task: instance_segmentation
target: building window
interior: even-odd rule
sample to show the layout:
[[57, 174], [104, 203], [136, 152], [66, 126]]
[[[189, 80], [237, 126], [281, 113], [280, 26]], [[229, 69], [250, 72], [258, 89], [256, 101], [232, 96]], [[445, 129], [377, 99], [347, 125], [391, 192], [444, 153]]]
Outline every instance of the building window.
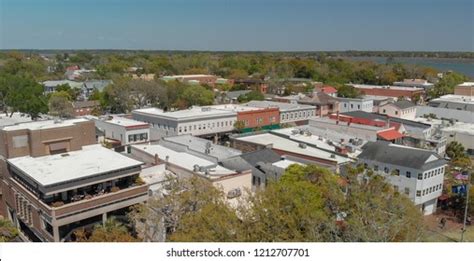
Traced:
[[398, 111], [395, 111], [395, 115], [398, 115]]
[[395, 192], [398, 192], [399, 190], [399, 186], [395, 185], [393, 187]]
[[407, 171], [406, 172], [406, 176], [407, 178], [411, 178], [411, 172]]
[[427, 179], [428, 175], [428, 173], [425, 173], [424, 175], [424, 179]]
[[374, 171], [378, 171], [379, 170], [379, 166], [378, 165], [374, 165]]
[[386, 113], [386, 109], [383, 109], [383, 113]]
[[350, 104], [351, 109], [353, 109], [353, 104]]
[[384, 172], [388, 174], [390, 171], [388, 167], [385, 167], [384, 170]]
[[410, 190], [407, 186], [404, 190], [405, 194], [408, 195], [410, 194]]
[[395, 169], [394, 171], [394, 175], [399, 176], [400, 174], [400, 170], [399, 169]]
[[358, 109], [360, 109], [360, 105], [357, 105]]
[[421, 190], [417, 190], [416, 192], [416, 196], [419, 197], [421, 196]]
[[423, 174], [422, 173], [418, 173], [418, 180], [422, 180], [423, 178]]

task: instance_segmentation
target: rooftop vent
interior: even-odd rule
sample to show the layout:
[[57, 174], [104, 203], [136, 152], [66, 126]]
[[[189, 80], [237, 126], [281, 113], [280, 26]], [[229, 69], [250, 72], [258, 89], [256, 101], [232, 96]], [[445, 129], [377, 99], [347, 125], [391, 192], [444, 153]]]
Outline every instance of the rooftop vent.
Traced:
[[305, 143], [299, 143], [299, 145], [297, 145], [301, 148], [305, 149], [307, 146]]

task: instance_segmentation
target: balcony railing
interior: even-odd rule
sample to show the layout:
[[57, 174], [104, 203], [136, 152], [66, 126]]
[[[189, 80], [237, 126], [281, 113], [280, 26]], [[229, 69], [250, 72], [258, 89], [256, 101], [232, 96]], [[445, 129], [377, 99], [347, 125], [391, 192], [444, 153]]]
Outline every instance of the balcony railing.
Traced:
[[90, 210], [106, 205], [112, 204], [115, 202], [119, 202], [131, 198], [147, 195], [148, 191], [148, 185], [137, 185], [114, 192], [110, 192], [97, 196], [91, 198], [69, 203], [58, 207], [49, 206], [11, 177], [10, 182], [13, 182], [15, 189], [28, 199], [31, 203], [35, 205], [51, 218], [56, 218]]
[[115, 202], [124, 200], [129, 198], [133, 198], [142, 195], [146, 195], [148, 192], [148, 185], [140, 185], [120, 190], [116, 192], [111, 192], [94, 197], [89, 199], [85, 199], [58, 207], [52, 207], [53, 214], [56, 218], [67, 215], [73, 214], [77, 212], [82, 212], [91, 209], [99, 207], [103, 205], [107, 205]]

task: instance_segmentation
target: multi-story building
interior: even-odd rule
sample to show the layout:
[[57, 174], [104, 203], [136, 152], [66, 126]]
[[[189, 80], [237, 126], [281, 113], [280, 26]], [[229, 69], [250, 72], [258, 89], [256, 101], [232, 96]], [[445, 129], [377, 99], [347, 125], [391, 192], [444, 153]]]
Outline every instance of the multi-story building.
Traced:
[[442, 129], [441, 130], [443, 134], [447, 139], [447, 143], [454, 141], [458, 142], [463, 145], [463, 146], [470, 155], [474, 155], [474, 124], [458, 122], [453, 125]]
[[315, 93], [312, 93], [314, 94], [310, 97], [303, 97], [298, 99], [296, 103], [303, 104], [304, 104], [316, 106], [316, 115], [319, 116], [325, 116], [329, 115], [338, 111], [339, 107], [339, 100], [335, 97], [333, 97], [325, 93], [319, 92]]
[[357, 84], [349, 84], [357, 89], [365, 95], [377, 96], [397, 98], [402, 97], [412, 100], [417, 96], [422, 97], [426, 91], [422, 88], [414, 87], [390, 86], [375, 85]]
[[2, 214], [10, 220], [24, 236], [33, 241], [67, 241], [76, 229], [90, 226], [105, 221], [109, 215], [122, 211], [135, 204], [145, 201], [148, 196], [148, 187], [138, 181], [142, 163], [105, 148], [95, 143], [95, 122], [84, 119], [62, 121], [41, 121], [24, 123], [5, 127], [0, 130], [0, 163], [2, 195], [1, 206]]
[[340, 98], [340, 97], [336, 99], [339, 101], [339, 106], [338, 111], [341, 112], [359, 111], [372, 112], [373, 110], [373, 100], [368, 98]]
[[366, 169], [371, 169], [376, 173], [385, 177], [387, 181], [394, 186], [394, 190], [407, 195], [420, 209], [424, 215], [430, 215], [436, 211], [437, 201], [438, 197], [442, 195], [446, 161], [435, 153], [431, 151], [413, 148], [380, 141], [367, 143], [363, 148], [363, 152], [358, 157], [358, 162], [364, 164]]
[[337, 117], [339, 121], [375, 126], [382, 127], [394, 127], [399, 133], [403, 134], [402, 144], [413, 147], [429, 149], [435, 151], [440, 155], [444, 155], [446, 147], [446, 138], [435, 128], [432, 125], [415, 121], [400, 118], [390, 117], [381, 114], [362, 112], [364, 111], [354, 111], [352, 112], [342, 113], [341, 115], [332, 117]]
[[448, 94], [435, 99], [430, 100], [428, 104], [428, 105], [432, 107], [448, 109], [453, 110], [474, 112], [474, 96], [470, 96], [458, 95]]
[[410, 120], [414, 120], [416, 117], [416, 105], [409, 101], [405, 100], [399, 100], [401, 101], [393, 102], [389, 102], [379, 106], [378, 109], [378, 113], [386, 115], [390, 117], [400, 118]]
[[454, 87], [454, 94], [456, 95], [463, 96], [467, 96], [471, 97], [474, 96], [474, 82], [465, 82]]
[[240, 132], [249, 132], [258, 129], [271, 129], [278, 128], [280, 122], [279, 107], [255, 107], [246, 105], [234, 104], [223, 104], [221, 105], [208, 106], [213, 109], [225, 111], [234, 112], [237, 114], [237, 122], [242, 123], [235, 126]]
[[335, 171], [339, 171], [340, 166], [351, 162], [351, 160], [345, 153], [345, 151], [341, 150], [337, 147], [326, 143], [322, 140], [318, 140], [317, 137], [310, 138], [311, 141], [301, 138], [294, 138], [284, 134], [270, 132], [272, 133], [261, 133], [246, 135], [248, 134], [235, 135], [231, 137], [231, 146], [243, 152], [249, 152], [269, 148], [278, 154], [291, 156], [299, 159], [311, 161], [314, 164], [334, 169]]
[[234, 84], [239, 85], [245, 86], [247, 90], [253, 90], [258, 91], [264, 94], [267, 93], [268, 85], [265, 81], [261, 79], [248, 78], [246, 79], [234, 79], [233, 82]]
[[165, 164], [165, 168], [175, 174], [179, 178], [199, 177], [210, 182], [215, 186], [223, 191], [230, 198], [235, 190], [243, 193], [252, 187], [251, 182], [252, 174], [251, 170], [245, 170], [241, 172], [226, 168], [211, 161], [195, 155], [187, 151], [182, 151], [178, 149], [173, 149], [157, 144], [135, 144], [131, 146], [131, 153], [144, 162], [152, 164]]
[[245, 105], [253, 107], [264, 108], [278, 108], [280, 113], [279, 115], [280, 123], [292, 123], [303, 124], [307, 123], [308, 119], [312, 118], [316, 116], [316, 107], [314, 106], [294, 103], [290, 103], [267, 101], [251, 101], [245, 104]]
[[237, 113], [233, 111], [216, 109], [208, 106], [203, 107], [194, 107], [183, 110], [168, 112], [155, 108], [140, 109], [132, 111], [132, 115], [133, 119], [151, 124], [151, 139], [154, 140], [161, 138], [163, 136], [172, 136], [186, 134], [190, 134], [196, 136], [214, 135], [220, 133], [232, 132], [234, 129], [234, 125], [237, 120]]
[[117, 116], [112, 116], [96, 117], [90, 116], [87, 118], [94, 120], [96, 128], [97, 128], [104, 133], [104, 138], [119, 141], [121, 145], [131, 144], [141, 142], [146, 142], [150, 140], [150, 124], [143, 122], [123, 117]]

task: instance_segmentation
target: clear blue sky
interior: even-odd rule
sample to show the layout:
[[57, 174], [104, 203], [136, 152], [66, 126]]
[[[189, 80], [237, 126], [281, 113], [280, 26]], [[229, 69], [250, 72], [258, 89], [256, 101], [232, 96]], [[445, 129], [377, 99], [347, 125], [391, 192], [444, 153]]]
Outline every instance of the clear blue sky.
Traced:
[[167, 50], [220, 50], [307, 51], [330, 50], [371, 50], [474, 51], [474, 0], [264, 0], [0, 0], [0, 49], [144, 49]]

